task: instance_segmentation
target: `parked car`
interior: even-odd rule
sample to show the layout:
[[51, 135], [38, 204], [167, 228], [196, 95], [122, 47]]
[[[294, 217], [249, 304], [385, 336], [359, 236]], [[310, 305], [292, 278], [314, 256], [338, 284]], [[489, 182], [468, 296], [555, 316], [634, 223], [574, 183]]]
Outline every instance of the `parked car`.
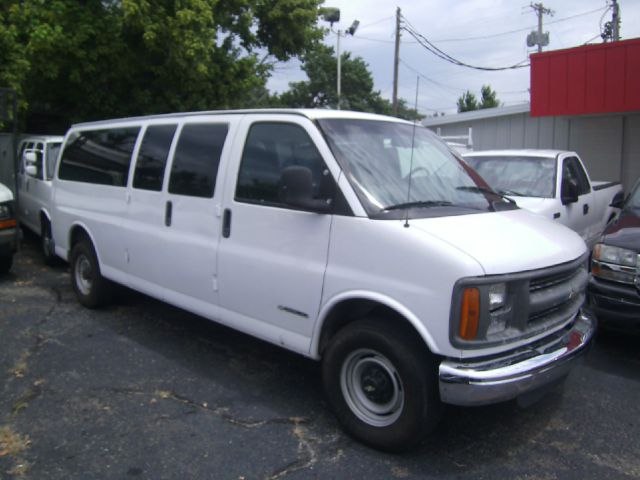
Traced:
[[51, 238], [51, 212], [50, 208], [51, 196], [51, 183], [63, 136], [27, 136], [21, 140], [18, 151], [18, 219], [21, 224], [41, 237], [41, 250], [45, 263], [50, 264], [55, 261], [54, 247]]
[[578, 154], [570, 151], [544, 150], [493, 150], [465, 154], [464, 158], [493, 188], [515, 200], [519, 206], [559, 222], [577, 232], [591, 249], [602, 234], [608, 222], [613, 219], [618, 210], [611, 206], [614, 200], [623, 198], [622, 186], [617, 182], [596, 182], [591, 180]]
[[640, 179], [624, 203], [619, 205], [622, 209], [620, 216], [607, 227], [600, 241], [595, 247], [592, 258], [592, 275], [589, 285], [590, 302], [603, 326], [629, 331], [634, 330], [640, 332]]
[[385, 451], [405, 449], [424, 437], [437, 423], [443, 403], [471, 406], [500, 402], [536, 392], [565, 377], [591, 341], [595, 327], [594, 318], [583, 307], [588, 279], [587, 251], [581, 238], [570, 230], [517, 207], [494, 192], [434, 134], [399, 119], [363, 113], [325, 110], [259, 110], [165, 115], [78, 124], [66, 133], [53, 186], [53, 235], [57, 254], [70, 262], [71, 282], [79, 302], [92, 309], [108, 302], [111, 282], [117, 282], [172, 304], [322, 362], [323, 382], [328, 401], [347, 433]]
[[17, 224], [14, 207], [14, 199], [11, 190], [4, 185], [0, 183], [0, 274], [8, 272], [11, 268], [13, 261], [13, 256], [17, 246]]

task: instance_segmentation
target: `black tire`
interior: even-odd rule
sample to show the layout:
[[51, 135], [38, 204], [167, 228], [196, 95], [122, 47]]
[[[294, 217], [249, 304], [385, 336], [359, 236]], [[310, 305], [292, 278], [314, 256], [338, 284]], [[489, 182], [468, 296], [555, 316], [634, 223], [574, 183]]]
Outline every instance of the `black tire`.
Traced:
[[51, 225], [48, 220], [43, 220], [41, 228], [41, 251], [44, 263], [49, 266], [56, 266], [59, 262], [59, 258], [55, 254], [53, 246], [53, 242], [51, 230]]
[[395, 319], [388, 320], [373, 318], [358, 321], [348, 325], [337, 333], [332, 339], [324, 354], [322, 368], [324, 389], [329, 403], [346, 432], [361, 441], [375, 448], [391, 452], [405, 451], [413, 447], [426, 437], [436, 426], [441, 415], [442, 405], [439, 398], [436, 361], [424, 343], [409, 329], [399, 328]]
[[4, 274], [8, 272], [11, 269], [13, 261], [13, 256], [14, 255], [10, 254], [8, 255], [0, 256], [0, 274]]
[[100, 307], [105, 305], [110, 302], [112, 286], [110, 281], [104, 278], [101, 274], [98, 260], [94, 249], [90, 241], [86, 238], [79, 241], [73, 246], [70, 257], [71, 282], [74, 291], [79, 302], [84, 306], [91, 309]]

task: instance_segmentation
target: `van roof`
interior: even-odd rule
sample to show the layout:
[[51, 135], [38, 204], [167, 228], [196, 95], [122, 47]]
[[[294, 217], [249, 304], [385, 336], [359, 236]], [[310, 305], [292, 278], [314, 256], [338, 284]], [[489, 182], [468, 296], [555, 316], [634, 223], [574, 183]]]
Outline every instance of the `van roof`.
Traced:
[[29, 134], [21, 135], [19, 139], [21, 143], [24, 142], [62, 142], [64, 137], [63, 136], [53, 135]]
[[109, 124], [122, 122], [141, 121], [160, 119], [181, 118], [195, 116], [218, 115], [230, 115], [235, 114], [239, 115], [256, 114], [286, 114], [303, 116], [312, 120], [331, 118], [342, 118], [385, 121], [392, 121], [401, 123], [412, 124], [411, 122], [397, 118], [388, 116], [370, 113], [340, 110], [322, 109], [241, 109], [239, 110], [219, 110], [207, 111], [187, 112], [163, 114], [122, 118], [78, 123], [71, 126], [73, 127], [98, 126], [104, 124]]

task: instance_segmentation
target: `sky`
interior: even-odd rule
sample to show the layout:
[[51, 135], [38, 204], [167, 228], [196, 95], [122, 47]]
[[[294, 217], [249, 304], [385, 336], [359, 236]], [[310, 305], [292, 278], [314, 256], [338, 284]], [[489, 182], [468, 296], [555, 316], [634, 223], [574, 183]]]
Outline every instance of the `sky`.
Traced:
[[[513, 65], [524, 60], [538, 49], [526, 47], [526, 38], [529, 32], [537, 28], [537, 16], [526, 0], [398, 0], [394, 2], [382, 0], [325, 0], [324, 6], [340, 8], [341, 20], [332, 27], [345, 31], [356, 18], [360, 23], [355, 35], [341, 38], [341, 51], [350, 51], [353, 57], [361, 57], [368, 65], [373, 76], [375, 87], [387, 100], [392, 98], [395, 24], [396, 7], [400, 8], [403, 17], [414, 29], [447, 54], [464, 63], [485, 67], [503, 67]], [[479, 98], [482, 85], [490, 85], [496, 92], [500, 102], [508, 105], [529, 102], [530, 68], [490, 72], [471, 69], [455, 65], [438, 58], [423, 47], [406, 31], [401, 32], [398, 96], [407, 100], [410, 106], [415, 106], [416, 86], [420, 76], [417, 106], [420, 113], [432, 115], [436, 112], [456, 113], [456, 100], [468, 89]], [[543, 30], [550, 33], [550, 43], [543, 51], [563, 49], [590, 43], [601, 43], [601, 26], [611, 19], [610, 0], [538, 0], [553, 11], [553, 16], [543, 16]], [[640, 38], [640, 0], [619, 0], [621, 20], [621, 39]], [[271, 91], [280, 92], [288, 89], [288, 82], [307, 79], [296, 60], [277, 64], [267, 86]], [[330, 32], [323, 42], [336, 48], [337, 35]]]

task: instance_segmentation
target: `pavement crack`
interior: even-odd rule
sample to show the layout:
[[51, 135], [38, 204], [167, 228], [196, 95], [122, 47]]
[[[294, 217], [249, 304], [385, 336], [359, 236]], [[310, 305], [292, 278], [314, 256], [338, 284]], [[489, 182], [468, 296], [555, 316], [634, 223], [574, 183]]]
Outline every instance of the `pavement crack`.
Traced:
[[311, 438], [308, 434], [307, 429], [298, 425], [291, 430], [293, 435], [298, 441], [298, 452], [304, 452], [304, 457], [297, 460], [276, 471], [266, 478], [266, 480], [274, 480], [282, 478], [294, 472], [311, 468], [318, 460], [318, 454], [316, 451], [315, 446], [316, 440]]

